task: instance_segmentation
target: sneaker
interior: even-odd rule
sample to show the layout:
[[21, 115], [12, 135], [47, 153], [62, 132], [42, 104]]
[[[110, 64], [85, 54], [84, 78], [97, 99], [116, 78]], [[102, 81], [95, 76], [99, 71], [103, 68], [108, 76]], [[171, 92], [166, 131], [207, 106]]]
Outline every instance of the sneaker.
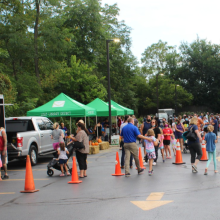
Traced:
[[152, 174], [152, 172], [150, 171], [148, 171], [148, 175], [151, 176]]
[[130, 177], [130, 173], [127, 173], [126, 175], [125, 173], [125, 177]]
[[156, 164], [156, 162], [153, 162], [153, 166], [157, 165]]
[[163, 163], [165, 163], [165, 160], [163, 160]]
[[130, 166], [131, 170], [133, 167], [134, 166]]
[[146, 162], [143, 163], [144, 167], [145, 166], [149, 164]]
[[198, 172], [197, 167], [194, 165], [192, 165], [192, 169], [197, 172]]
[[142, 170], [138, 171], [138, 174], [142, 174], [144, 170], [145, 169], [140, 169]]

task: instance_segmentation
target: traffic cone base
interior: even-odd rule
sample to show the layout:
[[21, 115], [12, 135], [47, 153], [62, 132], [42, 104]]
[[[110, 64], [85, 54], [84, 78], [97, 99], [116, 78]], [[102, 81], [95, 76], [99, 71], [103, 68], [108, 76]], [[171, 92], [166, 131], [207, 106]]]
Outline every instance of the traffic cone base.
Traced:
[[30, 160], [30, 156], [28, 154], [27, 156], [26, 163], [26, 167], [25, 182], [24, 190], [19, 192], [24, 193], [33, 193], [39, 191], [39, 189], [35, 189], [34, 179], [33, 176], [31, 164]]
[[[144, 167], [143, 162], [142, 154], [141, 151], [141, 147], [139, 147], [139, 158], [140, 168], [142, 169], [146, 169], [146, 167]], [[137, 171], [137, 166], [136, 169]]]
[[122, 173], [121, 172], [120, 164], [118, 152], [116, 152], [116, 159], [115, 163], [116, 161], [115, 168], [115, 174], [112, 174], [112, 176], [122, 176], [126, 174]]
[[39, 191], [39, 189], [34, 189], [36, 190], [31, 190], [19, 191], [22, 193], [33, 193]]
[[81, 181], [70, 181], [67, 183], [72, 184], [77, 184], [83, 182]]
[[68, 184], [77, 184], [82, 182], [83, 181], [78, 180], [78, 175], [77, 171], [76, 160], [75, 155], [73, 158], [72, 173], [72, 177], [71, 181], [68, 182]]

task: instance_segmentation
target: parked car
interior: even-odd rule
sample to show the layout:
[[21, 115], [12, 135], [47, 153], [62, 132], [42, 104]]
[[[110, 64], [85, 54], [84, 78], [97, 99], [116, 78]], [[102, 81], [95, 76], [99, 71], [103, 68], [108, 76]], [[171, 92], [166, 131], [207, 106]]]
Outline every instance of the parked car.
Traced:
[[17, 159], [27, 157], [25, 156], [30, 155], [31, 162], [33, 166], [37, 164], [39, 154], [40, 155], [44, 155], [49, 154], [54, 152], [52, 144], [53, 140], [51, 138], [53, 128], [53, 124], [48, 118], [44, 117], [11, 117], [6, 119], [6, 131], [8, 142], [8, 159], [11, 160], [17, 158]]

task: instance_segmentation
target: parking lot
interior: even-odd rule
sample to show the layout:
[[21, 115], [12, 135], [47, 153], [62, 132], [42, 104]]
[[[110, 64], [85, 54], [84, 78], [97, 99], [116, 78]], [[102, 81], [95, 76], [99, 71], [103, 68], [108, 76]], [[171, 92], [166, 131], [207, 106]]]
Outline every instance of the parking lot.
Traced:
[[[131, 177], [122, 176], [118, 177], [112, 176], [115, 170], [115, 155], [117, 150], [121, 154], [120, 149], [113, 147], [98, 154], [88, 156], [88, 177], [81, 179], [83, 182], [79, 184], [67, 184], [71, 177], [59, 177], [60, 172], [55, 170], [54, 176], [50, 177], [47, 174], [47, 164], [52, 159], [52, 155], [41, 157], [37, 166], [32, 167], [36, 189], [40, 192], [25, 194], [19, 192], [24, 189], [25, 169], [25, 161], [11, 161], [8, 166], [10, 179], [0, 182], [0, 207], [1, 219], [14, 219], [18, 220], [35, 219], [58, 219], [62, 218], [85, 219], [166, 219], [218, 219], [220, 212], [218, 208], [219, 198], [220, 177], [219, 174], [214, 174], [213, 164], [211, 163], [208, 176], [203, 176], [206, 162], [200, 162], [198, 166], [199, 171], [196, 175], [191, 172], [190, 161], [190, 153], [183, 154], [183, 161], [187, 163], [183, 165], [173, 165], [174, 158], [163, 163], [161, 157], [159, 157], [159, 162], [154, 168], [154, 173], [151, 177], [147, 175], [147, 168], [143, 175], [137, 175], [137, 171], [133, 168], [131, 171]], [[219, 144], [217, 144], [217, 150], [219, 156]]]

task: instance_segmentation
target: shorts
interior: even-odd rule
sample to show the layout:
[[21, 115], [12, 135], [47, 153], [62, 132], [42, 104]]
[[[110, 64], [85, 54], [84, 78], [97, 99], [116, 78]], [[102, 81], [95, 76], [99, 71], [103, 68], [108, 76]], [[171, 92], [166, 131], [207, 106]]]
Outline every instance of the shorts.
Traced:
[[164, 149], [164, 146], [163, 145], [159, 147], [160, 150]]
[[182, 134], [177, 133], [176, 135], [175, 133], [175, 139], [182, 139], [182, 137], [183, 139]]
[[7, 150], [4, 155], [2, 155], [3, 151], [0, 151], [1, 158], [2, 164], [6, 164], [7, 162]]
[[66, 164], [67, 163], [67, 159], [59, 159], [59, 164]]
[[59, 144], [59, 142], [55, 142], [57, 143], [53, 143], [53, 149], [56, 150], [60, 147]]
[[170, 140], [163, 140], [163, 144], [166, 145], [170, 145]]
[[153, 152], [147, 152], [148, 159], [156, 159], [156, 155], [154, 150]]

